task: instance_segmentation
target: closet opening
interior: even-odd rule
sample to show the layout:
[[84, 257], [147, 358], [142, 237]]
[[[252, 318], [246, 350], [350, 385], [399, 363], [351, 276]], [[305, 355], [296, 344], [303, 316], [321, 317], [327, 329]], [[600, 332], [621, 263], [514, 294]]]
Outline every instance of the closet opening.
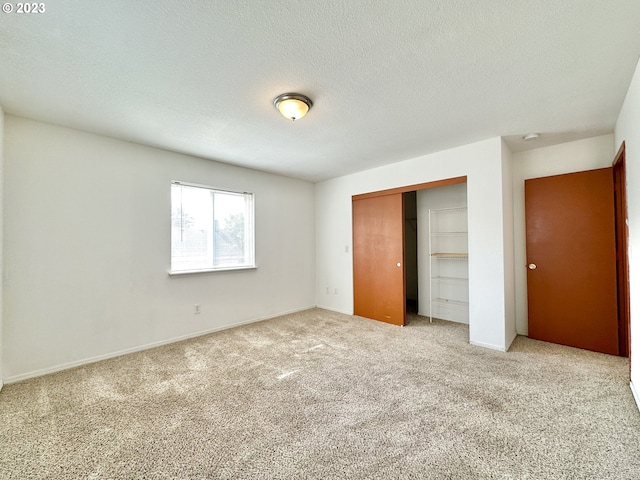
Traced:
[[405, 275], [405, 289], [406, 315], [415, 315], [419, 312], [418, 299], [419, 286], [418, 265], [418, 228], [417, 205], [417, 191], [403, 193], [405, 223], [404, 228], [404, 253]]
[[404, 215], [404, 248], [406, 325], [418, 316], [425, 318], [452, 321], [468, 324], [468, 256], [466, 183], [459, 184], [403, 193]]
[[436, 319], [469, 324], [469, 300], [467, 194], [466, 183], [458, 184], [417, 191], [418, 241], [418, 279], [419, 285], [418, 314], [432, 321]]

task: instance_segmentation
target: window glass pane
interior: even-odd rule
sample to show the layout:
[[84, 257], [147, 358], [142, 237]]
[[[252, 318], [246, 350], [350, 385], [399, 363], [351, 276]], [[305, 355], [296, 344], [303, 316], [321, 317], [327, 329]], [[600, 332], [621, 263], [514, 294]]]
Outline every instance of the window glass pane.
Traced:
[[186, 187], [179, 185], [172, 185], [172, 270], [188, 270], [209, 268], [213, 266], [213, 207], [211, 199], [212, 192], [207, 189]]
[[253, 215], [253, 194], [220, 191], [202, 187], [177, 184], [172, 184], [171, 271], [183, 271], [254, 266]]
[[246, 265], [245, 246], [245, 200], [244, 195], [215, 192], [214, 197], [214, 266], [219, 267], [239, 265]]

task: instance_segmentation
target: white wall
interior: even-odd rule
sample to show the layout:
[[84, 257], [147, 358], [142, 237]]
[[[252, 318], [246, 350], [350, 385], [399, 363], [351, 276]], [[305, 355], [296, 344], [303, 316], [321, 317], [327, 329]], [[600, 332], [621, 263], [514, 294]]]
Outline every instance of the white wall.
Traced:
[[[313, 184], [169, 152], [8, 115], [5, 119], [5, 204], [4, 369], [5, 383], [112, 355], [314, 306], [314, 262], [315, 248]], [[169, 277], [170, 249], [170, 181], [178, 180], [255, 193], [257, 270]], [[193, 315], [193, 304], [201, 304], [201, 315]]]
[[[430, 270], [429, 253], [429, 209], [434, 209], [467, 206], [467, 192], [465, 183], [417, 191], [418, 233], [418, 263], [419, 315], [429, 316], [430, 295], [429, 284], [431, 274]], [[468, 315], [462, 315], [457, 318], [444, 318], [445, 320], [458, 321], [468, 324]]]
[[609, 134], [553, 146], [530, 150], [513, 154], [513, 184], [515, 269], [516, 329], [518, 334], [527, 335], [528, 331], [526, 269], [526, 242], [524, 188], [525, 179], [536, 178], [607, 167], [611, 166], [615, 155], [613, 134]]
[[640, 62], [637, 67], [617, 122], [615, 130], [615, 144], [617, 148], [625, 140], [626, 146], [627, 202], [628, 209], [629, 243], [631, 333], [631, 385], [636, 401], [640, 409]]
[[502, 162], [502, 180], [503, 202], [503, 241], [505, 254], [503, 259], [505, 300], [505, 344], [510, 345], [516, 337], [515, 294], [515, 261], [514, 230], [513, 161], [511, 151], [503, 141], [501, 142]]
[[[469, 242], [469, 295], [470, 299], [469, 330], [471, 343], [501, 350], [509, 348], [505, 341], [505, 252], [504, 243], [502, 146], [500, 138], [493, 138], [481, 142], [330, 180], [316, 184], [316, 296], [318, 305], [324, 308], [353, 314], [353, 270], [351, 249], [352, 239], [352, 218], [351, 209], [352, 195], [466, 175], [467, 183]], [[324, 293], [327, 286], [331, 294]], [[339, 294], [333, 293], [335, 287]]]
[[4, 233], [3, 225], [4, 213], [3, 203], [4, 195], [4, 112], [1, 106], [0, 109], [0, 390], [2, 389], [4, 376], [3, 373], [3, 275], [4, 269], [3, 265], [4, 251], [3, 247]]

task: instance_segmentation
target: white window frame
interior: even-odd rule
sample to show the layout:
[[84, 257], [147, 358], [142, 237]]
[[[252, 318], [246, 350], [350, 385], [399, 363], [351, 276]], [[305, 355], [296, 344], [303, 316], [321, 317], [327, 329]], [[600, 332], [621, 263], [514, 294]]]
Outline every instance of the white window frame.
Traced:
[[[170, 244], [170, 267], [169, 274], [170, 276], [229, 271], [257, 269], [255, 258], [255, 197], [253, 193], [219, 188], [207, 185], [178, 181], [172, 181], [170, 189], [170, 201], [171, 205], [170, 218], [170, 235], [171, 239]], [[215, 266], [215, 251], [213, 233], [210, 239], [207, 239], [207, 249], [211, 249], [206, 254], [211, 257], [211, 265], [203, 266], [196, 268], [174, 268], [174, 228], [173, 224], [174, 220], [174, 201], [173, 199], [174, 187], [178, 187], [196, 188], [210, 191], [213, 194], [217, 193], [239, 195], [244, 196], [246, 209], [245, 216], [245, 239], [244, 238], [245, 263], [234, 265]], [[215, 218], [212, 216], [212, 231], [215, 224]], [[212, 194], [212, 210], [214, 196]]]

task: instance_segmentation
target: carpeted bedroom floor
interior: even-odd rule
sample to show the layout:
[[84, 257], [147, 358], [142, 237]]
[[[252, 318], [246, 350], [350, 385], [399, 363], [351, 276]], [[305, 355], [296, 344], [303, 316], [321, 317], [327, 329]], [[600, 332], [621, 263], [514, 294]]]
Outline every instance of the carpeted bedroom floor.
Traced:
[[0, 479], [533, 479], [640, 479], [640, 415], [629, 390], [629, 360], [518, 337], [507, 354], [469, 345], [467, 325], [429, 320], [412, 315], [404, 328], [318, 309], [313, 309], [6, 386], [0, 393]]

